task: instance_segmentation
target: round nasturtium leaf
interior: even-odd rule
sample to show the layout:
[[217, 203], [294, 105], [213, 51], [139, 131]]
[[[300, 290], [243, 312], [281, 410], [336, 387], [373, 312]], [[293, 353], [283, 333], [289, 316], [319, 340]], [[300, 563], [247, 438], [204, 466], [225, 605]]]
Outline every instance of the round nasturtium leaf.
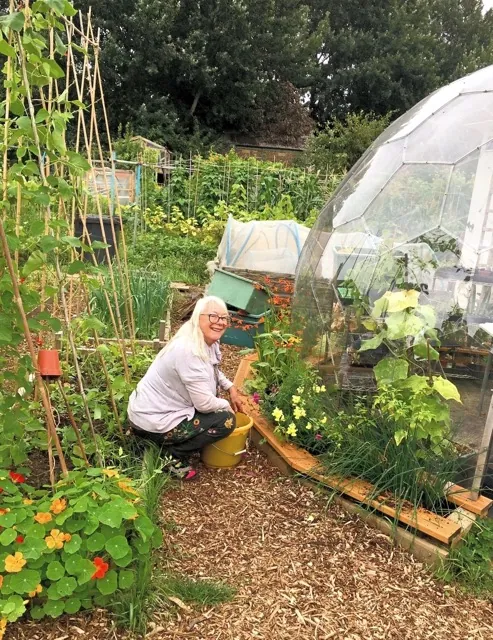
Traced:
[[73, 534], [71, 540], [65, 543], [64, 549], [67, 554], [73, 554], [77, 552], [80, 548], [82, 544], [82, 540], [80, 536], [77, 534]]
[[133, 571], [125, 570], [119, 572], [119, 589], [128, 589], [134, 583], [135, 575]]
[[60, 579], [57, 583], [57, 589], [59, 594], [63, 597], [67, 596], [72, 595], [77, 586], [77, 582], [75, 578], [70, 576], [70, 577], [65, 576]]
[[58, 582], [53, 582], [46, 590], [46, 594], [49, 600], [60, 600], [62, 597], [58, 591]]
[[86, 543], [87, 549], [91, 552], [95, 552], [100, 551], [104, 547], [106, 540], [104, 536], [101, 533], [97, 532], [87, 538]]
[[47, 554], [50, 550], [47, 547], [46, 543], [43, 538], [28, 536], [26, 536], [22, 545], [22, 552], [25, 559], [31, 559], [36, 560], [40, 558], [46, 551]]
[[8, 598], [7, 602], [3, 604], [2, 611], [2, 616], [7, 618], [8, 622], [14, 622], [23, 615], [26, 610], [23, 598], [19, 595], [13, 595]]
[[36, 589], [37, 585], [40, 584], [41, 576], [39, 572], [31, 569], [25, 569], [11, 576], [9, 583], [9, 587], [15, 592], [21, 595], [26, 594]]
[[134, 556], [131, 550], [130, 550], [128, 554], [126, 554], [123, 558], [115, 559], [114, 562], [118, 567], [125, 567], [129, 565], [134, 559]]
[[129, 545], [124, 535], [118, 535], [111, 538], [106, 542], [105, 547], [107, 551], [114, 560], [119, 559], [125, 557], [131, 550]]
[[97, 580], [97, 587], [101, 594], [106, 595], [110, 595], [114, 593], [118, 588], [117, 579], [117, 573], [115, 570], [111, 570], [106, 573], [104, 578]]
[[46, 535], [46, 530], [44, 526], [38, 523], [34, 523], [26, 529], [26, 536], [37, 538], [44, 538], [47, 534]]
[[63, 600], [48, 600], [45, 604], [43, 608], [45, 614], [53, 618], [55, 618], [59, 616], [63, 613], [65, 604]]
[[82, 605], [81, 600], [78, 598], [74, 597], [69, 599], [65, 602], [65, 612], [69, 614], [73, 614], [79, 611]]
[[0, 535], [0, 544], [3, 546], [7, 546], [11, 544], [16, 538], [18, 534], [16, 530], [9, 528], [10, 529], [5, 529]]
[[47, 578], [52, 581], [57, 581], [65, 575], [65, 567], [58, 561], [53, 561], [48, 564], [46, 571]]
[[36, 620], [40, 620], [41, 619], [46, 615], [43, 607], [36, 605], [31, 608], [29, 612], [32, 619]]
[[13, 512], [8, 512], [0, 516], [0, 526], [4, 528], [9, 528], [13, 526], [16, 522], [16, 514]]
[[97, 514], [100, 522], [112, 528], [116, 528], [120, 527], [122, 520], [122, 515], [121, 511], [118, 507], [111, 503], [107, 503], [100, 508]]

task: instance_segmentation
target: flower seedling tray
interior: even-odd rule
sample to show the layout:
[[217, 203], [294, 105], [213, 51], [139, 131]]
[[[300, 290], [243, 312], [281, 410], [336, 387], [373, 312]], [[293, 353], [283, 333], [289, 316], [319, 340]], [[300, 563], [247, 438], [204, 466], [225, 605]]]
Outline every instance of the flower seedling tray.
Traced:
[[217, 268], [207, 289], [207, 295], [219, 296], [228, 306], [237, 309], [243, 310], [252, 315], [259, 315], [265, 313], [268, 307], [268, 293], [258, 283], [238, 275]]
[[[449, 549], [457, 544], [469, 530], [477, 517], [485, 517], [493, 502], [482, 495], [476, 501], [469, 498], [469, 490], [457, 485], [451, 485], [447, 487], [446, 501], [458, 507], [446, 517], [438, 515], [423, 508], [396, 506], [389, 496], [377, 495], [371, 483], [355, 478], [343, 478], [330, 475], [321, 467], [316, 457], [305, 450], [291, 443], [280, 441], [274, 432], [273, 425], [262, 416], [257, 405], [249, 398], [244, 400], [247, 405], [245, 412], [252, 417], [257, 436], [253, 436], [259, 443], [260, 439], [271, 453], [270, 458], [282, 471], [300, 474], [339, 494], [339, 501], [344, 508], [363, 517], [380, 530], [384, 530], [399, 544], [409, 549], [423, 561], [434, 565], [438, 557], [445, 557]], [[239, 390], [251, 375], [251, 364], [256, 358], [255, 354], [250, 354], [241, 360], [234, 382]], [[362, 508], [370, 507], [375, 513], [370, 514]], [[390, 518], [394, 524], [389, 523]]]

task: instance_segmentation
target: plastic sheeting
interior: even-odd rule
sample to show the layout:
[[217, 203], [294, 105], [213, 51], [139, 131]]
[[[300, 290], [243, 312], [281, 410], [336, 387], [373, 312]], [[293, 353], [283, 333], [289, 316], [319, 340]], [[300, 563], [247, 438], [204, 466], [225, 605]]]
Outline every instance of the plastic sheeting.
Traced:
[[219, 268], [230, 267], [255, 271], [294, 275], [301, 251], [309, 233], [310, 229], [291, 220], [285, 221], [274, 220], [270, 221], [262, 221], [240, 222], [230, 217], [221, 241], [215, 263]]

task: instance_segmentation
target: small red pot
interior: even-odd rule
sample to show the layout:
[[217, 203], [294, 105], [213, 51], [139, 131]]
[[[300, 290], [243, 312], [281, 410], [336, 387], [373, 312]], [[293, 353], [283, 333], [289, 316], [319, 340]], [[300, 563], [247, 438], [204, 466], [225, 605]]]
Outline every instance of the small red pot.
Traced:
[[38, 351], [38, 367], [40, 374], [43, 379], [52, 380], [59, 378], [62, 374], [59, 358], [59, 354], [57, 350], [42, 349]]

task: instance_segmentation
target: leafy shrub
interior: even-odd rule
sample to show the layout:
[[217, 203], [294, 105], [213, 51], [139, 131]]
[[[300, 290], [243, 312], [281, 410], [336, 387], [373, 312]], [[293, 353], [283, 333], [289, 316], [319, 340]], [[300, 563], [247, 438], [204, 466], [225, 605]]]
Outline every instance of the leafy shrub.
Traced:
[[344, 172], [351, 168], [373, 142], [384, 130], [389, 125], [392, 114], [380, 117], [369, 114], [357, 113], [346, 116], [345, 120], [337, 120], [327, 124], [323, 130], [312, 135], [308, 140], [306, 150], [301, 159], [301, 163], [307, 166], [311, 166], [322, 172], [332, 171], [338, 173]]
[[73, 472], [57, 484], [53, 494], [45, 490], [36, 490], [25, 484], [23, 475], [1, 471], [2, 507], [0, 518], [1, 533], [0, 572], [1, 577], [0, 600], [0, 616], [10, 622], [15, 621], [27, 611], [32, 618], [39, 619], [45, 616], [55, 617], [95, 606], [109, 606], [115, 599], [115, 594], [132, 587], [138, 563], [149, 555], [151, 549], [161, 544], [161, 532], [148, 517], [140, 505], [139, 493], [131, 481], [112, 469], [89, 469]]

